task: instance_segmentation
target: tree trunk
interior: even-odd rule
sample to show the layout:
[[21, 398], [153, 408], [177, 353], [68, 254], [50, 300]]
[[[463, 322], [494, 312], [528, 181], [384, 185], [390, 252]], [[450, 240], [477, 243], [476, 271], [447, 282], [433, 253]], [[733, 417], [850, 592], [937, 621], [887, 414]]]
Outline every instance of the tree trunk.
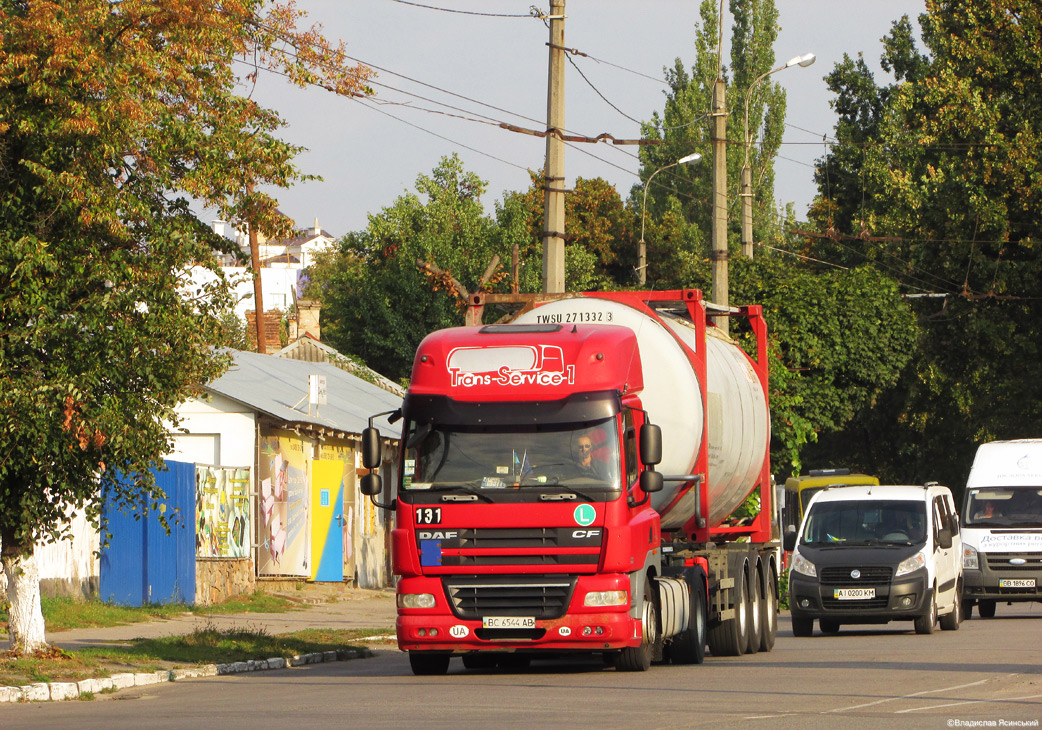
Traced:
[[27, 554], [12, 556], [6, 555], [2, 557], [2, 565], [7, 578], [7, 594], [10, 605], [8, 613], [8, 628], [12, 646], [15, 651], [26, 654], [48, 648], [45, 638], [45, 624], [41, 609], [39, 571], [32, 551]]

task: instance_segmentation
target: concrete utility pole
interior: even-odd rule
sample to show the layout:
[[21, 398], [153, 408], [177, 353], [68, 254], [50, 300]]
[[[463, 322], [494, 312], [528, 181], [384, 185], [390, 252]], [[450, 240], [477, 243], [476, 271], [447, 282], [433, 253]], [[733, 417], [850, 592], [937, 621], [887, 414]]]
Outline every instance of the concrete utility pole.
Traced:
[[546, 158], [544, 186], [545, 191], [544, 202], [543, 293], [563, 293], [565, 289], [565, 213], [564, 142], [560, 135], [564, 134], [564, 73], [565, 69], [564, 42], [565, 0], [551, 0], [547, 108]]
[[[712, 203], [712, 249], [711, 253], [712, 273], [712, 302], [720, 306], [728, 306], [728, 293], [729, 287], [728, 272], [727, 209], [727, 174], [726, 153], [727, 137], [726, 84], [722, 77], [718, 77], [714, 84], [712, 106], [713, 121], [712, 128], [713, 165]], [[729, 317], [718, 317], [715, 324], [727, 334], [729, 328]]]
[[[248, 223], [248, 229], [251, 258], [251, 264], [254, 275], [255, 322], [258, 354], [266, 354], [263, 297], [257, 230], [254, 223], [251, 219]], [[253, 184], [247, 184], [247, 195], [253, 195]]]

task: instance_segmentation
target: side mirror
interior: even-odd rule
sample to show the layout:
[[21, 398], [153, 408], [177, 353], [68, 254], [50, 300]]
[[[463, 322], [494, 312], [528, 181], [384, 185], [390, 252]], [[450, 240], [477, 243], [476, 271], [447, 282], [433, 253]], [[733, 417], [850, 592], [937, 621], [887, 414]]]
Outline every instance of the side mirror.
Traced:
[[381, 494], [382, 490], [382, 479], [380, 475], [374, 472], [362, 476], [359, 483], [359, 488], [362, 494], [371, 497], [375, 497]]
[[952, 547], [953, 543], [953, 536], [951, 530], [946, 527], [945, 528], [939, 529], [936, 536], [938, 545], [942, 549], [948, 549]]
[[640, 476], [640, 488], [647, 494], [658, 492], [662, 490], [664, 485], [663, 475], [658, 472], [650, 470], [644, 470]]
[[[371, 426], [363, 429], [361, 440], [362, 461], [363, 465], [366, 469], [376, 469], [381, 465], [382, 457], [382, 446], [379, 431], [377, 428]], [[369, 494], [363, 487], [362, 488], [363, 493]]]
[[[640, 428], [639, 439], [640, 455], [643, 463], [648, 466], [653, 466], [661, 463], [662, 453], [662, 443], [661, 428], [655, 424], [646, 423]], [[657, 491], [661, 489], [661, 484], [657, 490], [650, 491]]]
[[783, 547], [786, 552], [791, 552], [795, 549], [797, 540], [797, 532], [786, 532], [783, 539]]

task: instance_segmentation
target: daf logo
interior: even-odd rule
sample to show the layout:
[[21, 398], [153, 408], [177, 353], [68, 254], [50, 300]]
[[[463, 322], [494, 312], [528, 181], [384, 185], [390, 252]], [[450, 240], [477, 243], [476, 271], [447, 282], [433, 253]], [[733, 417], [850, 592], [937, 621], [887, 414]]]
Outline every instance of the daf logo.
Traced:
[[1022, 558], [1014, 558], [1007, 561], [1012, 565], [1023, 565], [1027, 563], [1027, 560]]
[[859, 579], [861, 576], [861, 571], [857, 569], [855, 569], [851, 571], [850, 576], [852, 579]]
[[445, 540], [458, 537], [458, 531], [417, 531], [417, 538], [420, 540]]

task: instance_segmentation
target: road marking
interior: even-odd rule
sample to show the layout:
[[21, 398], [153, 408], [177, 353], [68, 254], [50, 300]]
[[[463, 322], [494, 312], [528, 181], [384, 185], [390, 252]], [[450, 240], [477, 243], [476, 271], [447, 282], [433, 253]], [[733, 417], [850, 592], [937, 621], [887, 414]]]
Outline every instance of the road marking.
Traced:
[[825, 711], [821, 714], [826, 714], [842, 712], [864, 708], [899, 700], [912, 698], [924, 695], [960, 689], [983, 684], [991, 681], [987, 679], [971, 683], [945, 688], [919, 692], [899, 697], [895, 697], [887, 698], [868, 703], [837, 709]]
[[994, 704], [999, 704], [1012, 702], [1022, 700], [1042, 698], [1042, 694], [1001, 699], [987, 699], [964, 701], [943, 704], [926, 707], [913, 708], [897, 711], [893, 714], [903, 714], [917, 711], [930, 710], [972, 704], [979, 704], [983, 703]]

